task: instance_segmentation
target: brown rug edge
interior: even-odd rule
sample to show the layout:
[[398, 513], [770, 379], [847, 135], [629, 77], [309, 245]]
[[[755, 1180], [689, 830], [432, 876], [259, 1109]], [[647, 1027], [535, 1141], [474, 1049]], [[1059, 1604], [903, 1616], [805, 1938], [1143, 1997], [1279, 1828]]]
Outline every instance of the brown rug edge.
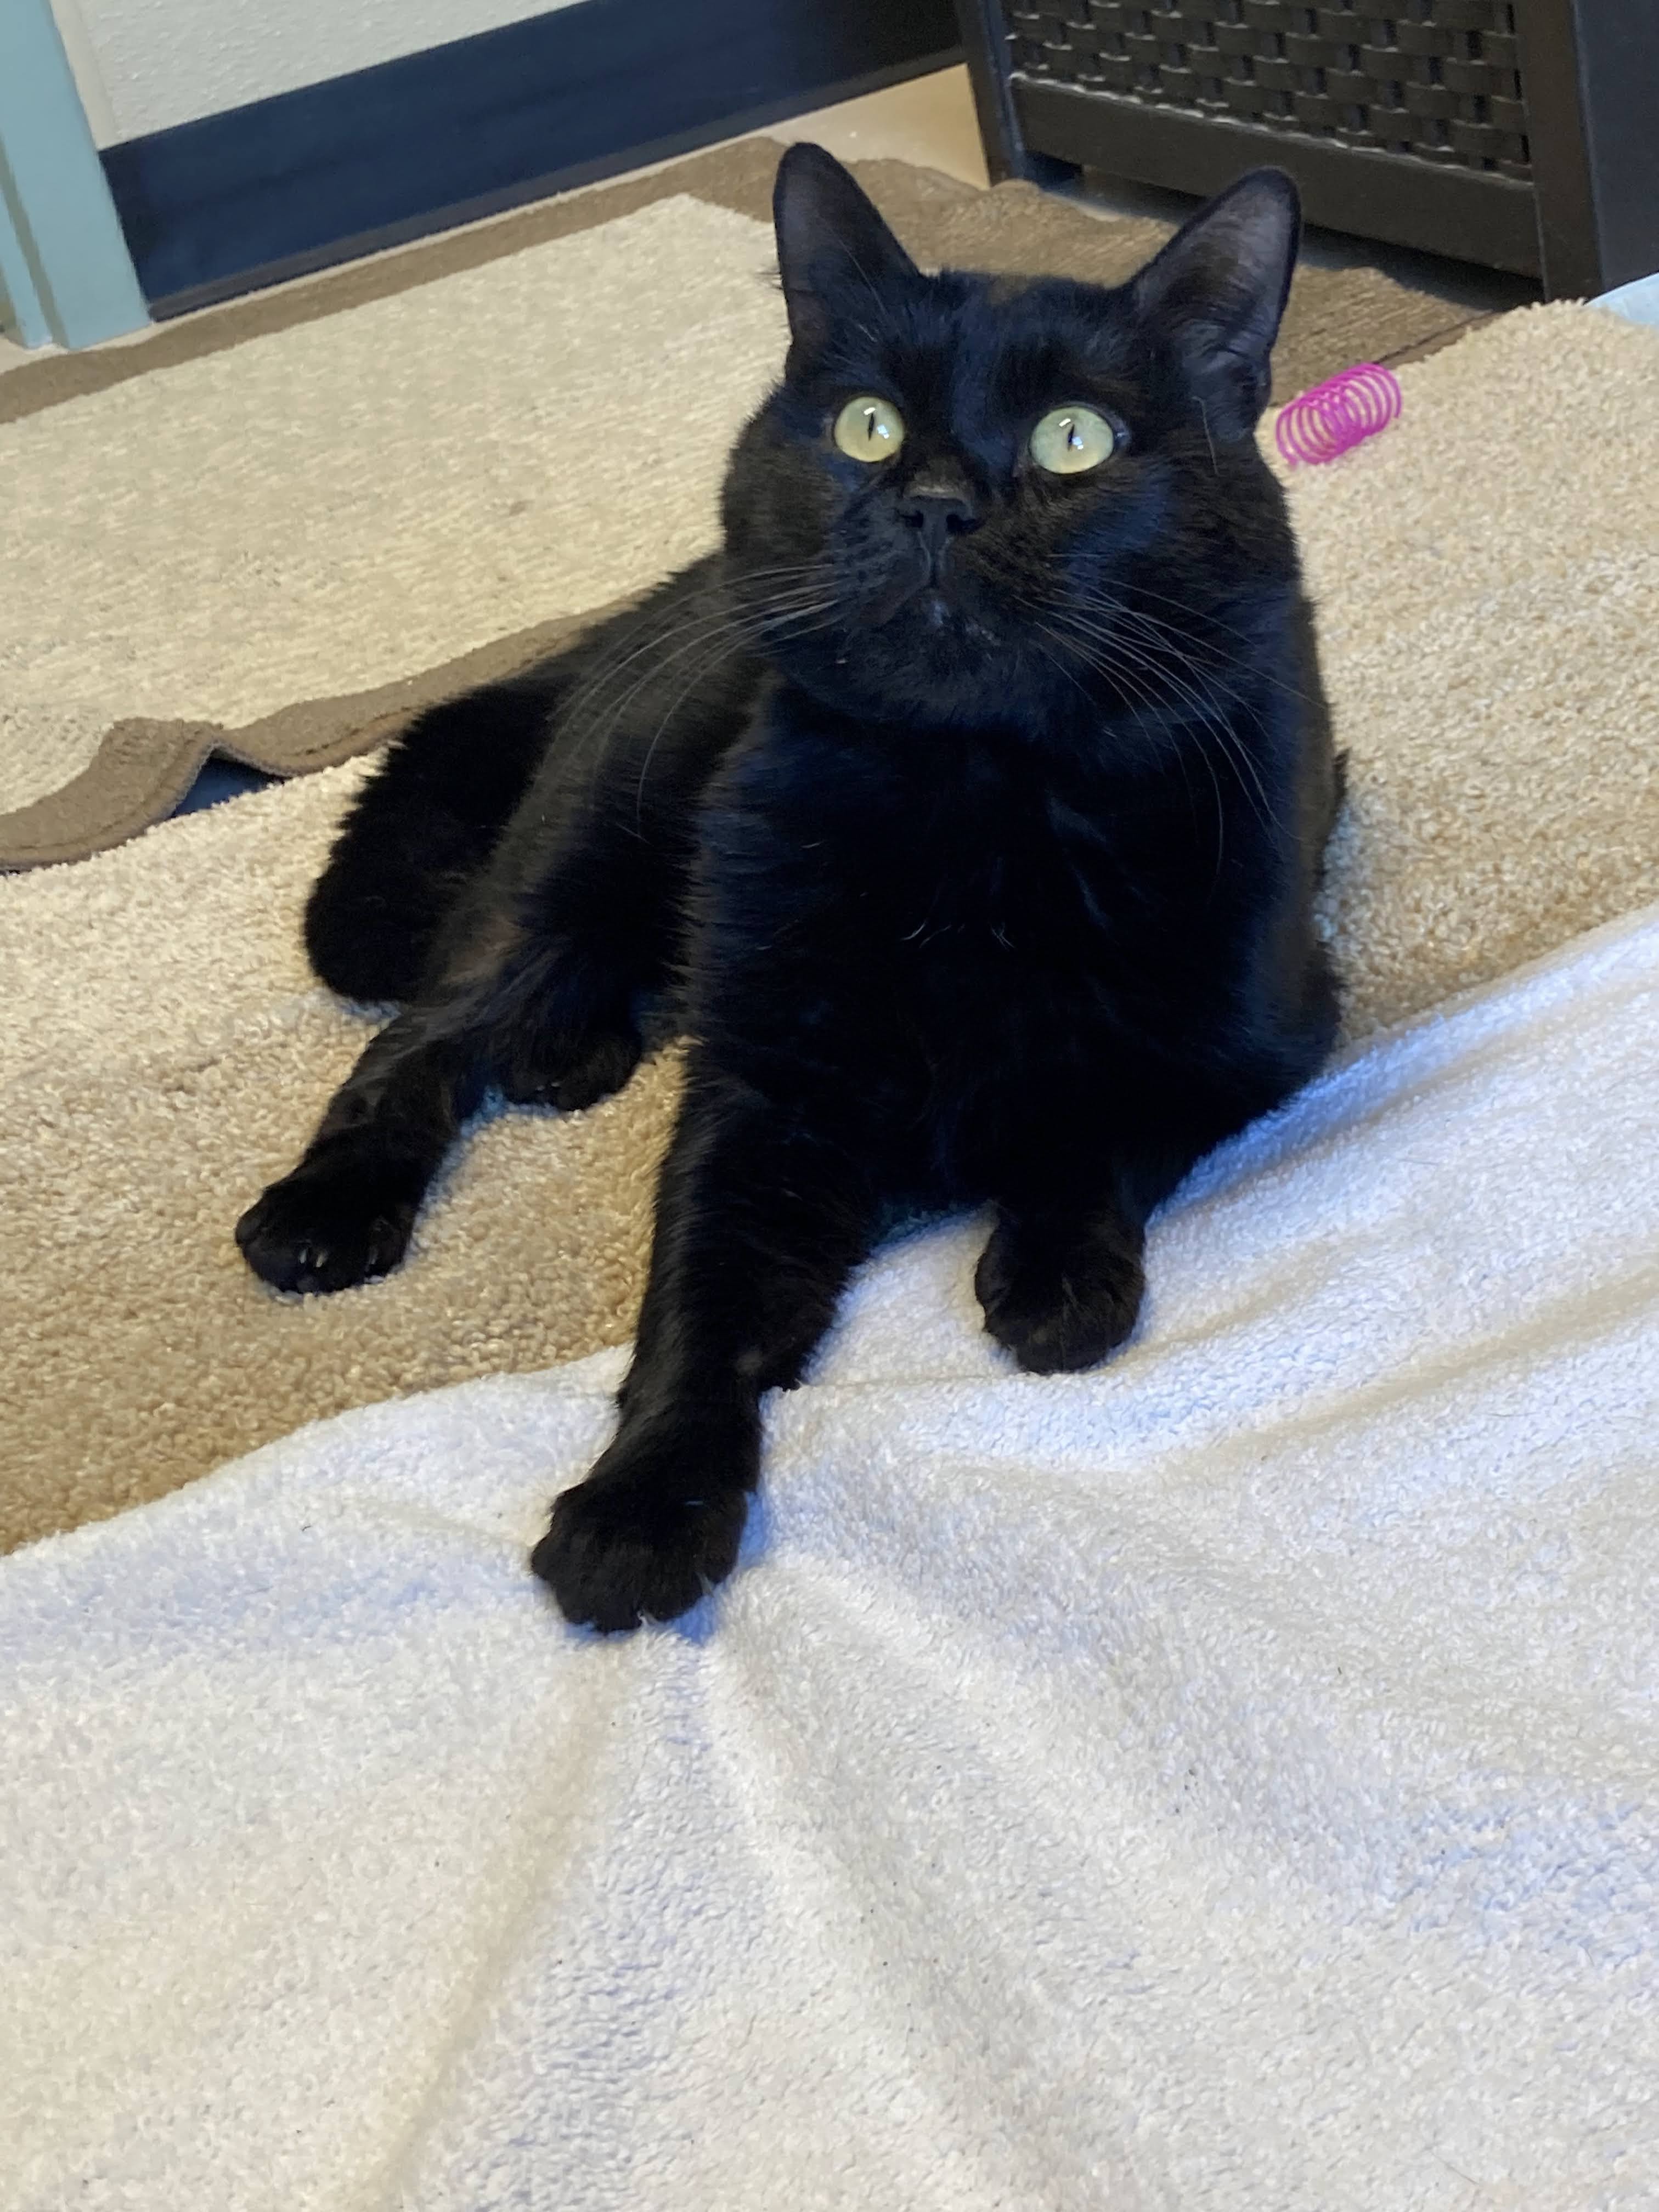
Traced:
[[629, 601], [622, 599], [576, 616], [562, 617], [504, 636], [452, 659], [366, 691], [299, 702], [234, 731], [213, 723], [131, 719], [113, 725], [92, 762], [73, 780], [28, 806], [0, 818], [0, 872], [76, 862], [126, 841], [171, 815], [209, 757], [215, 754], [283, 779], [335, 766], [380, 745], [422, 708], [471, 687], [501, 680], [556, 650]]

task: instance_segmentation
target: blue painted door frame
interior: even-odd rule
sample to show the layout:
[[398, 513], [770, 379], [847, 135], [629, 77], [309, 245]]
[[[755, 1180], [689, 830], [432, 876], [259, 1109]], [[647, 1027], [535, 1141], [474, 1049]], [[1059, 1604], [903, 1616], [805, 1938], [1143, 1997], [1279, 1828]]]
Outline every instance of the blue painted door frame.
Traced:
[[149, 319], [48, 0], [0, 0], [0, 327], [26, 345], [82, 347], [143, 325]]

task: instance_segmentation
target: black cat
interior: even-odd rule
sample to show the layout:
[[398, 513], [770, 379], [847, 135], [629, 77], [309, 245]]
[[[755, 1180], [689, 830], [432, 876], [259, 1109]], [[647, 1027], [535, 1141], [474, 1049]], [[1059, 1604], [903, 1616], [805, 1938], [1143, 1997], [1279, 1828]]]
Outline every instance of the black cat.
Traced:
[[1242, 178], [1121, 289], [918, 271], [851, 178], [820, 149], [799, 144], [780, 164], [775, 218], [792, 338], [782, 380], [737, 441], [723, 494], [724, 547], [544, 666], [422, 714], [366, 786], [310, 900], [307, 941], [318, 973], [349, 997], [408, 1000], [335, 1097], [304, 1159], [243, 1215], [236, 1236], [252, 1267], [283, 1290], [333, 1291], [396, 1266], [434, 1170], [488, 1087], [575, 1109], [622, 1086], [641, 1054], [641, 1010], [665, 998], [690, 1041], [683, 1108], [661, 1176], [650, 1274], [615, 1437], [586, 1481], [561, 1495], [532, 1561], [571, 1620], [615, 1630], [679, 1613], [732, 1568], [760, 1459], [762, 1394], [797, 1382], [853, 1270], [896, 1206], [995, 1208], [975, 1284], [989, 1332], [1030, 1370], [1085, 1368], [1127, 1337], [1140, 1307], [1145, 1224], [1201, 1155], [1309, 1079], [1333, 1043], [1338, 1000], [1310, 911], [1338, 789], [1310, 620], [1283, 497], [1253, 441], [1299, 233], [1294, 185], [1273, 170]]

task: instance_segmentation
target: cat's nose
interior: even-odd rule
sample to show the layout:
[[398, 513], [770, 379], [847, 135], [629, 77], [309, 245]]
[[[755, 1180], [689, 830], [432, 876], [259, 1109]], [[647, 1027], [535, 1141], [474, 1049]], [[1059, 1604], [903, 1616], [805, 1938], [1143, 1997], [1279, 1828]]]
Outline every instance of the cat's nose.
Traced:
[[935, 565], [951, 539], [978, 528], [981, 520], [971, 500], [953, 489], [936, 489], [916, 483], [911, 486], [899, 503], [898, 513], [901, 522], [918, 532]]

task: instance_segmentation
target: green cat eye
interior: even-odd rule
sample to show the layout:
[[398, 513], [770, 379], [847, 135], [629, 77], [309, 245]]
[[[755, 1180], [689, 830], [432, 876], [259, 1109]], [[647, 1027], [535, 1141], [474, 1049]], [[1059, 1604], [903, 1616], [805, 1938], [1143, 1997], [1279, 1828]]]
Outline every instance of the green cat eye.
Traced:
[[1053, 409], [1038, 422], [1030, 441], [1031, 457], [1044, 471], [1060, 475], [1083, 472], [1096, 468], [1112, 456], [1116, 447], [1116, 432], [1111, 423], [1096, 410], [1081, 404]]
[[876, 463], [893, 458], [902, 444], [905, 434], [902, 417], [893, 404], [873, 395], [862, 395], [848, 401], [839, 412], [833, 427], [833, 439], [842, 452], [861, 462]]

